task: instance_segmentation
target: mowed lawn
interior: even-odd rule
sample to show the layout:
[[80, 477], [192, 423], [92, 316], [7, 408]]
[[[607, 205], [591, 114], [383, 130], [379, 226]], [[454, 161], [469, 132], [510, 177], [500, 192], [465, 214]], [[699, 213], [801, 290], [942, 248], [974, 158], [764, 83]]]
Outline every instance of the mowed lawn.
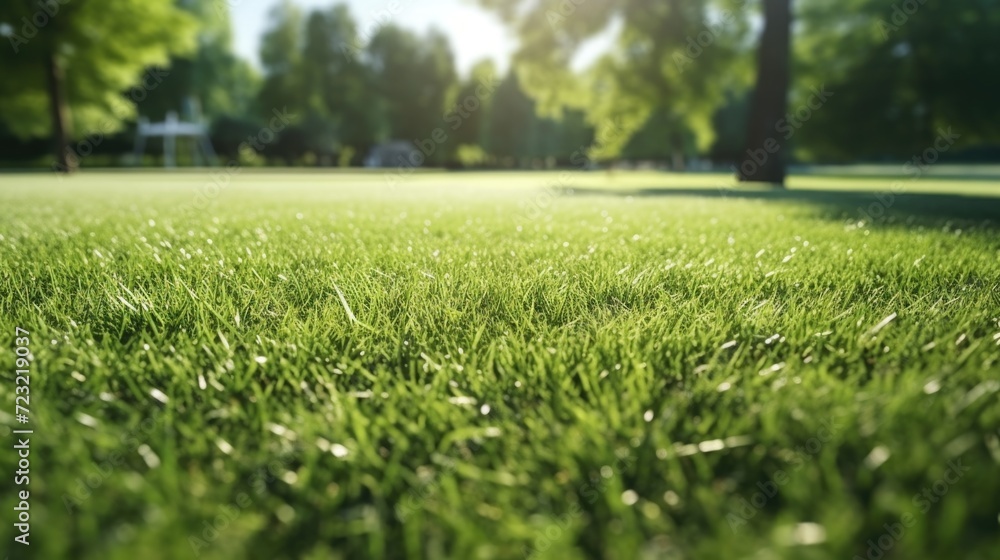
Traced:
[[0, 536], [14, 558], [135, 559], [358, 559], [362, 558], [547, 559], [997, 559], [1000, 547], [1000, 181], [988, 174], [968, 179], [944, 172], [915, 180], [870, 174], [794, 177], [787, 192], [740, 188], [721, 175], [606, 172], [451, 174], [271, 173], [246, 171], [213, 179], [208, 172], [84, 173], [63, 181], [44, 174], [0, 176], [1, 431], [25, 427], [14, 420], [14, 327], [31, 332], [31, 546], [15, 545], [13, 475], [18, 463], [8, 434], [1, 457]]

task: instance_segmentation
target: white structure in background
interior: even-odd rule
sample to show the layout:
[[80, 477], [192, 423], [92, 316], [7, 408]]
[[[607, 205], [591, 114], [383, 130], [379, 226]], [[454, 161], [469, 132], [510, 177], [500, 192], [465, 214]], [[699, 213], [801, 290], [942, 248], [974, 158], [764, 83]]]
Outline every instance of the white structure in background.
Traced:
[[179, 121], [176, 112], [172, 111], [167, 114], [164, 122], [152, 123], [145, 117], [139, 118], [134, 151], [136, 161], [140, 162], [144, 151], [147, 137], [163, 137], [164, 167], [171, 168], [176, 167], [176, 137], [187, 137], [192, 138], [191, 148], [193, 161], [200, 166], [204, 160], [214, 165], [216, 161], [216, 156], [208, 136], [207, 127], [201, 123]]
[[373, 147], [364, 161], [365, 166], [371, 168], [414, 167], [419, 167], [424, 159], [423, 154], [410, 142], [399, 140], [394, 140]]

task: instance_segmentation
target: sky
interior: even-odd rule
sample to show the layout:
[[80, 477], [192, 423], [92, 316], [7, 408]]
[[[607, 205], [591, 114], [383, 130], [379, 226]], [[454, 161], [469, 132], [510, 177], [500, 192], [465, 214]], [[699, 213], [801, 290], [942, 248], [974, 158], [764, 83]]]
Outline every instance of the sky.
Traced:
[[[506, 69], [509, 56], [516, 47], [516, 38], [503, 27], [496, 16], [474, 5], [471, 0], [294, 0], [305, 12], [317, 8], [325, 8], [337, 3], [347, 3], [359, 27], [362, 39], [367, 40], [383, 25], [390, 23], [423, 33], [433, 26], [446, 33], [449, 38], [459, 73], [465, 76], [475, 63], [485, 58], [492, 58], [501, 72]], [[259, 67], [258, 56], [260, 38], [268, 26], [267, 14], [279, 0], [226, 0], [230, 7], [235, 47], [238, 54]]]

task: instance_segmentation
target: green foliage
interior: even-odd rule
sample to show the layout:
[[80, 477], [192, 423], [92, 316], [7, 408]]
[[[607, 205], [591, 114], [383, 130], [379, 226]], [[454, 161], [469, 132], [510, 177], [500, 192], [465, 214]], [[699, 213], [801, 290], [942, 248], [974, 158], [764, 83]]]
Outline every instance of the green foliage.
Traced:
[[[592, 153], [596, 157], [619, 156], [628, 141], [656, 113], [665, 129], [663, 150], [685, 151], [685, 137], [693, 133], [698, 148], [705, 150], [714, 138], [711, 117], [727, 89], [746, 84], [747, 73], [739, 68], [745, 62], [747, 25], [746, 2], [711, 2], [704, 0], [630, 0], [619, 2], [566, 2], [481, 0], [481, 4], [498, 11], [517, 29], [522, 45], [514, 60], [525, 88], [539, 103], [540, 112], [557, 115], [564, 107], [584, 108], [599, 137], [615, 132], [615, 139]], [[571, 67], [575, 54], [589, 39], [609, 33], [614, 34], [614, 47], [581, 77]]]
[[519, 159], [530, 156], [528, 139], [535, 117], [534, 103], [522, 90], [516, 73], [511, 72], [497, 87], [490, 116], [490, 134], [488, 150], [498, 157]]
[[[162, 120], [167, 112], [171, 111], [199, 113], [211, 121], [224, 116], [235, 117], [244, 117], [250, 113], [255, 94], [259, 87], [257, 75], [248, 62], [235, 56], [232, 51], [232, 35], [228, 3], [217, 0], [199, 0], [195, 1], [178, 2], [180, 6], [195, 17], [199, 23], [197, 49], [183, 57], [173, 57], [169, 65], [169, 79], [149, 93], [139, 105], [139, 112], [153, 120]], [[192, 99], [199, 107], [188, 107]]]
[[422, 37], [394, 25], [384, 25], [372, 38], [365, 53], [374, 72], [377, 90], [385, 102], [386, 116], [391, 138], [412, 141], [428, 138], [433, 130], [442, 126], [448, 100], [454, 97], [454, 90], [457, 86], [457, 78], [450, 46], [445, 36], [438, 31], [430, 31], [427, 36]]
[[555, 158], [562, 166], [586, 160], [593, 141], [593, 130], [586, 122], [582, 112], [569, 108], [559, 120], [541, 116], [536, 108], [536, 102], [525, 93], [515, 72], [510, 72], [497, 86], [490, 109], [488, 128], [489, 133], [484, 140], [485, 149], [498, 160], [502, 167], [525, 167], [538, 165], [540, 159]]
[[167, 65], [171, 55], [189, 53], [194, 46], [196, 19], [176, 7], [173, 0], [117, 0], [110, 2], [69, 0], [40, 3], [27, 0], [9, 0], [0, 4], [0, 22], [8, 25], [4, 48], [0, 49], [0, 64], [6, 76], [0, 83], [0, 117], [14, 132], [23, 137], [50, 135], [52, 123], [46, 76], [46, 60], [53, 56], [64, 73], [66, 98], [69, 103], [72, 129], [77, 136], [111, 133], [119, 129], [125, 120], [135, 119], [135, 105], [122, 99], [122, 93], [133, 86], [142, 88], [140, 75], [148, 66]]
[[854, 0], [845, 3], [826, 0], [800, 0], [798, 4], [799, 30], [795, 38], [800, 76], [797, 89], [800, 93], [824, 83], [837, 96], [803, 128], [800, 140], [806, 156], [845, 160], [879, 154], [905, 157], [920, 153], [934, 142], [939, 130], [951, 128], [962, 136], [957, 147], [1000, 142], [1000, 110], [995, 93], [1000, 87], [1000, 59], [996, 47], [996, 34], [1000, 24], [1000, 6], [995, 0], [965, 0], [943, 3], [939, 2], [880, 0]]
[[306, 23], [302, 60], [303, 84], [309, 107], [329, 122], [338, 143], [365, 149], [376, 141], [376, 105], [371, 102], [371, 93], [374, 87], [370, 71], [347, 47], [358, 42], [357, 26], [345, 5], [338, 5], [326, 11], [315, 11], [310, 14]]
[[301, 11], [291, 0], [284, 0], [269, 11], [268, 20], [271, 24], [262, 37], [260, 51], [260, 57], [264, 72], [263, 82], [257, 98], [257, 114], [267, 119], [274, 107], [288, 107], [298, 111], [304, 110], [308, 100], [304, 87], [304, 78], [302, 74], [302, 60], [304, 19]]

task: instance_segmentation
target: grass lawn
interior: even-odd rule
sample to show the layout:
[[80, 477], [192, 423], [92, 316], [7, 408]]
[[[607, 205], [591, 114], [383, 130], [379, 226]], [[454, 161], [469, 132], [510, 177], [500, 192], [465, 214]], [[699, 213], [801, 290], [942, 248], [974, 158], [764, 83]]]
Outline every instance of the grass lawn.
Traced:
[[[225, 558], [685, 559], [1000, 558], [1000, 183], [995, 176], [930, 175], [914, 181], [875, 174], [793, 177], [789, 191], [731, 190], [722, 175], [679, 176], [656, 173], [413, 173], [388, 186], [384, 175], [244, 172], [216, 190], [208, 173], [84, 173], [65, 180], [43, 175], [0, 175], [0, 365], [0, 432], [14, 440], [15, 327], [30, 331], [31, 546], [5, 545], [17, 558], [134, 559]], [[3, 443], [0, 538], [13, 543], [17, 456]]]

